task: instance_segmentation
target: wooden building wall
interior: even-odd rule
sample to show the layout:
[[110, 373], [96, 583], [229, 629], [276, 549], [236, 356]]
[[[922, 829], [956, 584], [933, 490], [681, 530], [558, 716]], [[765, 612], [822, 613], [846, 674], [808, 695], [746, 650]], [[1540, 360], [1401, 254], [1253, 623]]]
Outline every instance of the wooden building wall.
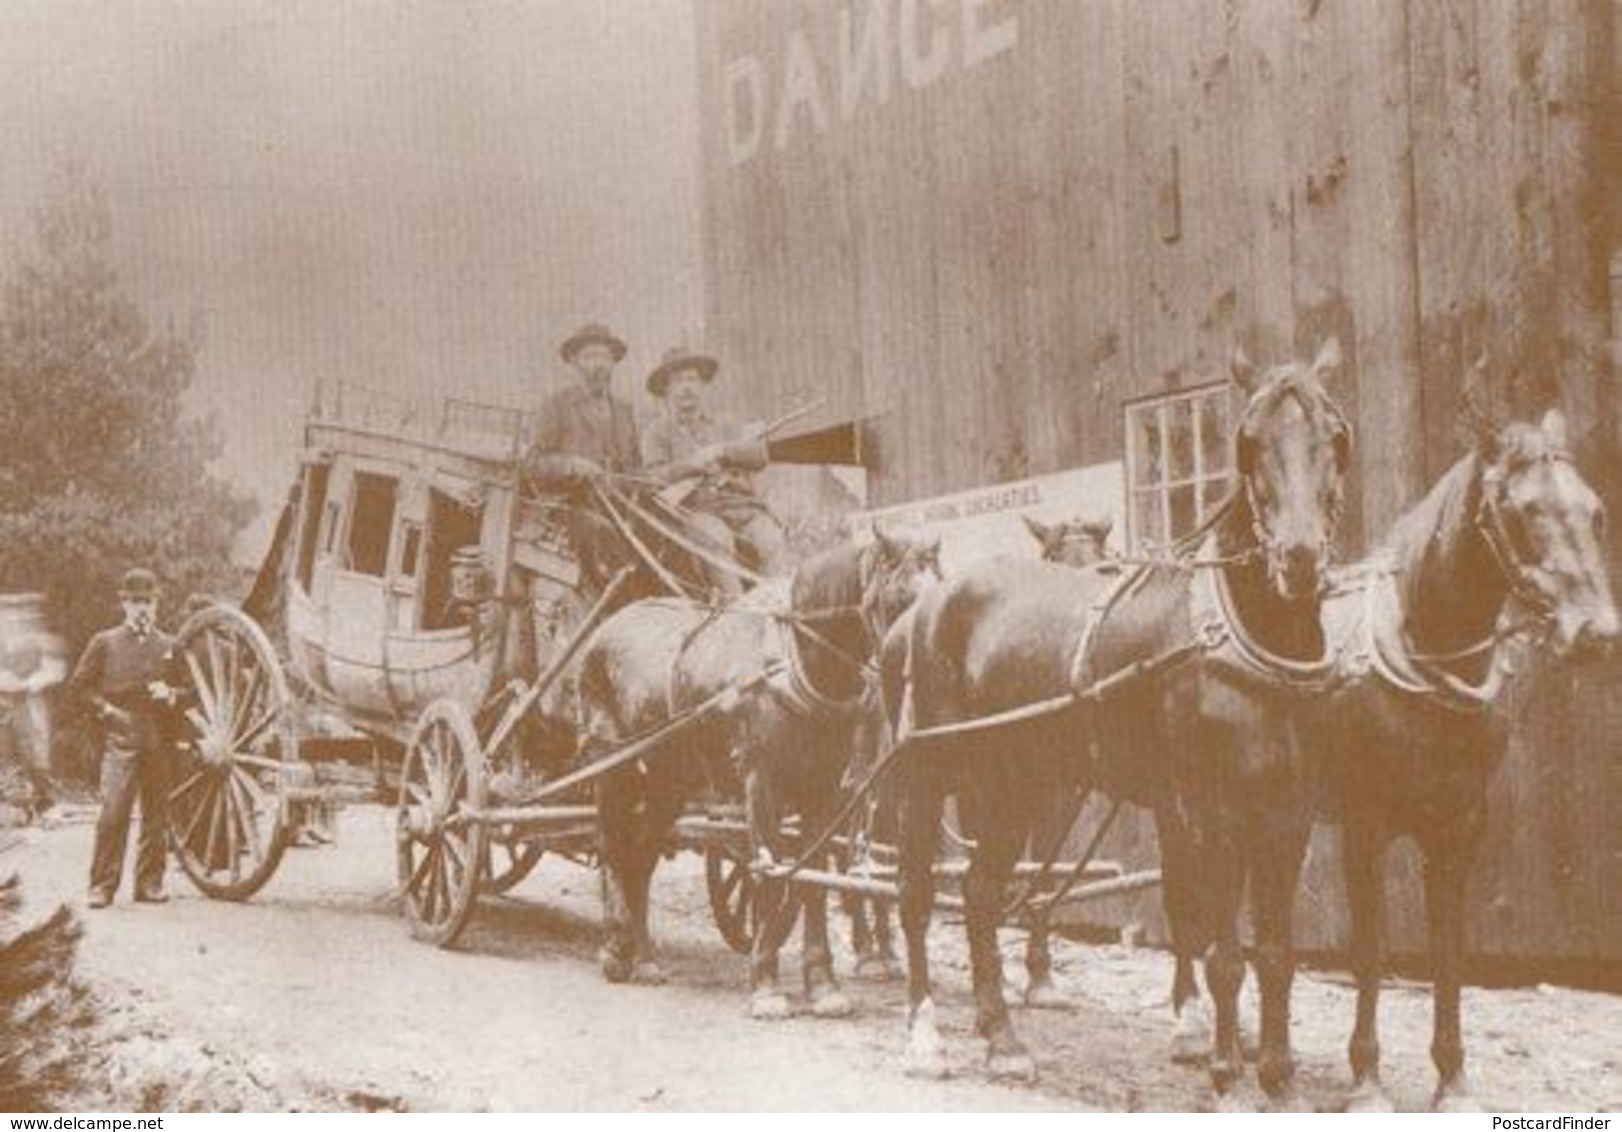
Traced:
[[[1500, 405], [1526, 414], [1558, 400], [1574, 420], [1581, 459], [1609, 498], [1617, 497], [1619, 399], [1609, 372], [1605, 127], [1612, 57], [1612, 0], [698, 0], [709, 343], [726, 366], [718, 392], [762, 416], [816, 393], [830, 398], [819, 423], [863, 419], [873, 503], [884, 504], [1120, 457], [1122, 401], [1210, 379], [1240, 343], [1259, 361], [1310, 351], [1324, 334], [1339, 334], [1350, 364], [1337, 393], [1359, 431], [1357, 486], [1341, 549], [1354, 555], [1461, 452], [1457, 404], [1461, 375], [1485, 351]], [[1499, 782], [1491, 841], [1478, 878], [1474, 938], [1485, 953], [1622, 961], [1622, 849], [1618, 671], [1540, 671], [1518, 689], [1515, 753]], [[1304, 899], [1306, 945], [1332, 947], [1345, 936], [1329, 837], [1317, 842]], [[1424, 938], [1413, 868], [1404, 866], [1391, 904], [1397, 946], [1411, 949]]]

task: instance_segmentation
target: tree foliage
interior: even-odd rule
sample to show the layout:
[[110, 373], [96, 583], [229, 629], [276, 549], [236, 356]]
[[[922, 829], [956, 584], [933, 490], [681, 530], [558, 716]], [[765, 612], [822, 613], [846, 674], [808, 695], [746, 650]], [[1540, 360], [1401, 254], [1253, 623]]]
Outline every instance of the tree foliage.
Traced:
[[113, 591], [117, 576], [132, 564], [148, 564], [164, 580], [171, 615], [185, 593], [233, 589], [231, 541], [252, 516], [256, 506], [210, 471], [221, 446], [213, 419], [187, 414], [184, 398], [196, 372], [197, 335], [169, 325], [155, 330], [112, 266], [112, 216], [99, 191], [81, 175], [70, 174], [36, 215], [36, 247], [7, 273], [0, 299], [0, 588], [46, 592], [55, 626], [76, 648], [115, 613]]

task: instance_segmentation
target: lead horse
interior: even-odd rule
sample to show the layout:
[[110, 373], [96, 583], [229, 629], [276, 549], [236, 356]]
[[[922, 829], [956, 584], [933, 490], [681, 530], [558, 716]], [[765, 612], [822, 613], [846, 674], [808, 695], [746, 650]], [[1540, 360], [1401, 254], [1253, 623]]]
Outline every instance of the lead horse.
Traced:
[[1269, 1092], [1284, 1092], [1293, 1071], [1288, 1051], [1289, 909], [1311, 822], [1296, 715], [1326, 668], [1317, 604], [1350, 454], [1350, 431], [1322, 384], [1342, 363], [1332, 339], [1311, 363], [1278, 365], [1258, 381], [1246, 364], [1234, 373], [1249, 395], [1235, 438], [1236, 487], [1213, 521], [1166, 559], [1118, 575], [1001, 559], [965, 573], [920, 598], [906, 634], [887, 637], [881, 668], [887, 714], [906, 753], [900, 765], [902, 916], [909, 966], [908, 1070], [929, 1075], [944, 1072], [928, 967], [927, 932], [932, 908], [935, 829], [947, 794], [969, 795], [979, 818], [964, 898], [979, 1033], [986, 1039], [992, 1075], [1031, 1079], [1035, 1063], [1015, 1033], [1004, 1000], [995, 932], [1007, 879], [1043, 803], [1043, 788], [1067, 780], [1086, 792], [1098, 787], [1154, 810], [1162, 844], [1165, 904], [1179, 963], [1173, 1003], [1180, 1011], [1195, 994], [1191, 957], [1208, 940], [1205, 974], [1216, 1004], [1217, 1042], [1210, 1063], [1213, 1085], [1226, 1095], [1242, 1071], [1235, 1004], [1244, 973], [1236, 922], [1247, 876], [1253, 882], [1263, 1011], [1261, 1077]]
[[1349, 570], [1345, 583], [1326, 601], [1325, 618], [1342, 679], [1325, 704], [1323, 767], [1344, 830], [1342, 853], [1351, 915], [1351, 958], [1358, 985], [1356, 1024], [1348, 1047], [1354, 1085], [1348, 1108], [1359, 1111], [1391, 1111], [1381, 1079], [1377, 1019], [1384, 912], [1383, 857], [1393, 837], [1411, 835], [1421, 848], [1434, 980], [1433, 1060], [1439, 1074], [1434, 1107], [1451, 1111], [1473, 1111], [1460, 1027], [1460, 964], [1464, 943], [1464, 889], [1485, 825], [1488, 785], [1507, 748], [1502, 714], [1491, 710], [1503, 682], [1507, 642], [1523, 628], [1542, 629], [1559, 657], [1583, 658], [1612, 648], [1619, 626], [1600, 537], [1602, 506], [1572, 460], [1563, 415], [1552, 411], [1539, 422], [1498, 426], [1481, 417], [1475, 444], [1395, 526], [1379, 552]]
[[[599, 786], [598, 817], [606, 940], [600, 959], [610, 981], [662, 982], [647, 925], [649, 883], [684, 802], [706, 786], [742, 782], [748, 812], [752, 860], [781, 859], [795, 849], [783, 820], [796, 810], [807, 837], [824, 828], [838, 802], [838, 783], [869, 677], [868, 665], [885, 628], [939, 577], [938, 539], [878, 532], [871, 543], [828, 550], [800, 565], [790, 578], [786, 607], [767, 596], [719, 606], [666, 598], [635, 602], [607, 619], [580, 654], [577, 686], [583, 757], [610, 751], [705, 704], [717, 708], [639, 763], [605, 775]], [[850, 1006], [834, 978], [828, 944], [825, 891], [810, 889], [794, 894], [804, 907], [804, 984], [812, 1012], [826, 1017], [849, 1013]], [[787, 931], [757, 931], [751, 954], [751, 1015], [776, 1019], [789, 1014], [788, 998], [778, 986], [778, 952]], [[759, 907], [787, 909], [787, 881], [762, 882]]]

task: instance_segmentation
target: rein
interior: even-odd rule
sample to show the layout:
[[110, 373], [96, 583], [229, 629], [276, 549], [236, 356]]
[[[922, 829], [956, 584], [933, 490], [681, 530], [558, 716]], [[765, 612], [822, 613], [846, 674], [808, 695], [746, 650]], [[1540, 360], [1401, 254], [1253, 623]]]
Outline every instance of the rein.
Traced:
[[[1503, 473], [1498, 469], [1488, 469], [1482, 473], [1482, 499], [1475, 516], [1475, 526], [1486, 542], [1513, 596], [1542, 619], [1546, 619], [1553, 614], [1553, 602], [1535, 581], [1539, 567], [1523, 560], [1516, 549], [1505, 522], [1502, 510], [1502, 496], [1505, 489]], [[1534, 463], [1562, 463], [1575, 467], [1574, 457], [1564, 450], [1551, 450], [1538, 454]]]

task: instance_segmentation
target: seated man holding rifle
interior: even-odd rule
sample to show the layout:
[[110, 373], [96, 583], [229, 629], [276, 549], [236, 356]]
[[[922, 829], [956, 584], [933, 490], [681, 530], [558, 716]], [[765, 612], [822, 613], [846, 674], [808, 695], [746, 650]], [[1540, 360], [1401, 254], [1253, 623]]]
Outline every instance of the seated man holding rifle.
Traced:
[[[751, 475], [768, 464], [767, 427], [749, 427], [706, 411], [705, 394], [719, 367], [716, 359], [675, 346], [646, 380], [649, 392], [664, 403], [665, 413], [648, 423], [641, 436], [642, 460], [647, 473], [669, 485], [659, 494], [663, 502], [683, 509], [688, 526], [710, 550], [730, 559], [741, 549], [743, 559], [761, 574], [772, 576], [787, 572], [791, 562], [784, 530], [757, 492]], [[709, 572], [719, 593], [733, 596], [743, 589], [738, 575], [712, 563]]]

